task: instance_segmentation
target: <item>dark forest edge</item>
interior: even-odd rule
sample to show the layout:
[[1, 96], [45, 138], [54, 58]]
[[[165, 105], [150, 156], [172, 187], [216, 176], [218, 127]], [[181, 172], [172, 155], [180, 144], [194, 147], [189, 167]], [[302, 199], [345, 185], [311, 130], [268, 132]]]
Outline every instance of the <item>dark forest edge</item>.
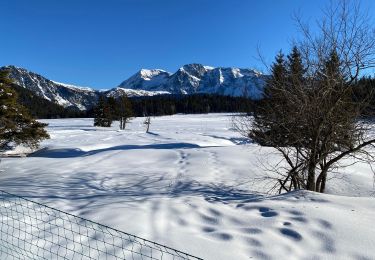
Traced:
[[[179, 113], [191, 114], [229, 112], [247, 112], [251, 111], [256, 102], [250, 99], [242, 97], [234, 97], [209, 94], [196, 94], [192, 95], [163, 95], [144, 97], [129, 97], [131, 104], [133, 116], [137, 117], [142, 116], [154, 116], [171, 115]], [[40, 119], [73, 118], [81, 118], [94, 117], [94, 107], [86, 111], [81, 111], [74, 108], [65, 108], [62, 106], [38, 96], [31, 91], [13, 84], [12, 87], [18, 94], [20, 103], [27, 108], [34, 117]]]

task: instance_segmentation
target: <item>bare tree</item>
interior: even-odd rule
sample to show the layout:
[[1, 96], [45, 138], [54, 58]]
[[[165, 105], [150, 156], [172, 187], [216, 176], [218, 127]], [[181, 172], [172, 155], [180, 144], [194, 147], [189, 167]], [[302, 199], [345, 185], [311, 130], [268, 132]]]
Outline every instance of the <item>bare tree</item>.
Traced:
[[312, 34], [300, 18], [295, 18], [302, 33], [303, 41], [297, 42], [287, 60], [280, 53], [271, 69], [272, 75], [267, 83], [263, 100], [255, 111], [253, 117], [243, 117], [236, 121], [236, 127], [244, 134], [260, 144], [274, 147], [284, 159], [273, 168], [277, 175], [275, 185], [279, 192], [297, 189], [306, 189], [319, 192], [325, 191], [328, 174], [338, 167], [342, 167], [342, 160], [351, 157], [370, 163], [374, 162], [374, 151], [375, 137], [370, 133], [371, 125], [364, 115], [370, 103], [372, 92], [358, 100], [353, 97], [357, 81], [363, 71], [375, 66], [375, 33], [368, 23], [368, 18], [361, 10], [358, 4], [341, 1], [336, 4], [331, 4], [324, 12], [324, 19], [318, 23], [319, 33]]
[[146, 118], [143, 124], [146, 125], [146, 133], [149, 133], [149, 129], [151, 124], [151, 118], [150, 117], [146, 117]]

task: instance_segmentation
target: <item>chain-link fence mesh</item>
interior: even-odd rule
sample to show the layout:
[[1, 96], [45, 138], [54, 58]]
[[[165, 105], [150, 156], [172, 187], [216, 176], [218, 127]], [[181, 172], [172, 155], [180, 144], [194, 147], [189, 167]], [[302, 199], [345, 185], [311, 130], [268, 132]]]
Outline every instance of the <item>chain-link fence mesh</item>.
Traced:
[[201, 259], [179, 251], [100, 224], [94, 222], [47, 206], [0, 190], [0, 259], [83, 259], [87, 260], [98, 259], [130, 259], [134, 260], [143, 259], [147, 260], [152, 259]]

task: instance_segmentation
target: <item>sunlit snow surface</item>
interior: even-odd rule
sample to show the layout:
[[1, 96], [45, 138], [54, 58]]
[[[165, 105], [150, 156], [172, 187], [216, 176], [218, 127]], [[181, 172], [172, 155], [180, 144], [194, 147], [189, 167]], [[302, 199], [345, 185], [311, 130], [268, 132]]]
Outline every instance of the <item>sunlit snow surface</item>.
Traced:
[[338, 172], [328, 183], [328, 195], [300, 191], [284, 195], [274, 196], [266, 195], [267, 185], [255, 182], [256, 177], [262, 176], [268, 163], [276, 160], [276, 156], [264, 157], [273, 150], [250, 143], [232, 129], [230, 114], [210, 114], [206, 115], [180, 115], [151, 118], [151, 133], [145, 133], [143, 118], [137, 118], [130, 123], [125, 131], [119, 131], [117, 122], [109, 129], [92, 127], [93, 119], [70, 119], [46, 120], [51, 139], [42, 143], [41, 150], [32, 157], [3, 159], [1, 163], [0, 189], [27, 197], [57, 208], [184, 251], [207, 259], [375, 259], [375, 200], [373, 196], [373, 181], [371, 169], [363, 164], [356, 164]]

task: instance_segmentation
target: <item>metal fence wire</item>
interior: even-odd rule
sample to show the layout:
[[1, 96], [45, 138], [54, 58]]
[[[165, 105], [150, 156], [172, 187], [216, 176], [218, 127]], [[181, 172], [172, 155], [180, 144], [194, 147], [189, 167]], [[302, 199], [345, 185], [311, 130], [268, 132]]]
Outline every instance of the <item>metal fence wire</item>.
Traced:
[[202, 259], [171, 248], [109, 227], [50, 207], [0, 190], [0, 259], [83, 259], [87, 260], [96, 259], [129, 259], [134, 260], [165, 259]]

